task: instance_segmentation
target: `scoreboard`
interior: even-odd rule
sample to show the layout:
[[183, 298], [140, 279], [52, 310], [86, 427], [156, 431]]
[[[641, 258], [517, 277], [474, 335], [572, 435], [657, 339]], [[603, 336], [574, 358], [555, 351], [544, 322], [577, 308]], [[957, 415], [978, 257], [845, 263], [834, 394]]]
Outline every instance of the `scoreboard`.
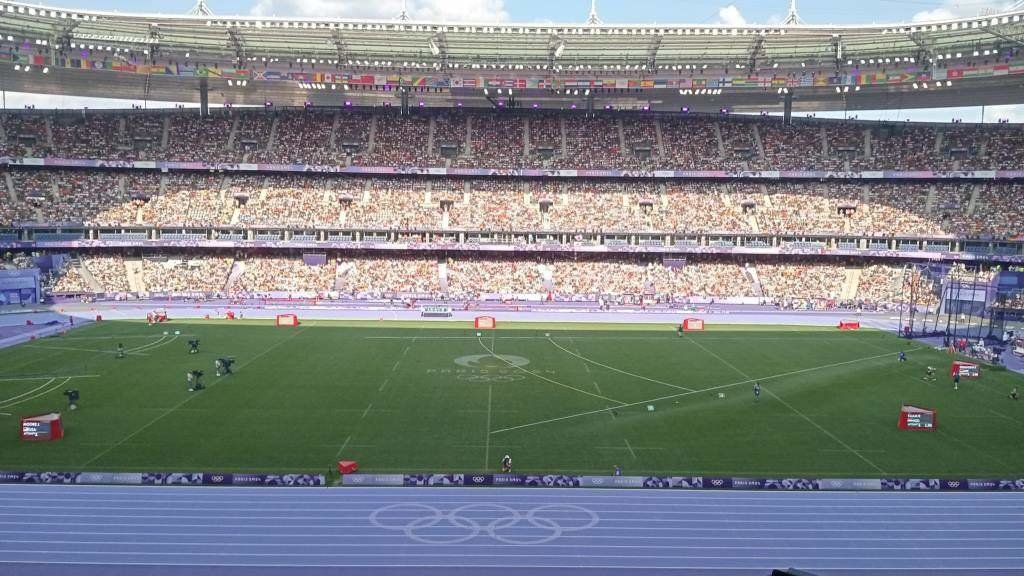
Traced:
[[45, 441], [58, 440], [63, 437], [63, 428], [60, 413], [49, 413], [26, 417], [21, 419], [20, 438], [26, 441]]
[[48, 422], [32, 421], [23, 421], [21, 433], [23, 439], [27, 439], [48, 440], [51, 435], [51, 424]]
[[932, 413], [915, 413], [907, 414], [905, 427], [909, 429], [929, 429], [934, 427], [934, 417]]
[[937, 423], [935, 410], [907, 405], [903, 405], [901, 408], [898, 426], [901, 430], [930, 431], [935, 430]]

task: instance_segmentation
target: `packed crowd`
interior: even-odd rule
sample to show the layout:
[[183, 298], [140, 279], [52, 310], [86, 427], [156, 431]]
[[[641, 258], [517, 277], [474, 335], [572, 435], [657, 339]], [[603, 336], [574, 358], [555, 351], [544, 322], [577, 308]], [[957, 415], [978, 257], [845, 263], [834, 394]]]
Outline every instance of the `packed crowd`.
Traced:
[[319, 294], [334, 290], [337, 270], [336, 262], [330, 261], [324, 265], [309, 265], [300, 258], [274, 257], [253, 257], [240, 261], [243, 271], [230, 287], [233, 294], [257, 295], [276, 292], [294, 294], [314, 293]]
[[410, 294], [434, 296], [441, 293], [437, 258], [394, 256], [387, 258], [368, 256], [343, 259], [339, 266], [339, 291], [358, 298], [381, 298], [391, 294]]
[[33, 221], [40, 223], [81, 222], [103, 226], [154, 225], [164, 227], [219, 226], [305, 228], [328, 227], [387, 230], [443, 230], [525, 231], [807, 234], [842, 234], [883, 237], [921, 237], [1014, 238], [1024, 233], [1024, 185], [1017, 183], [907, 183], [881, 180], [862, 183], [804, 182], [743, 183], [739, 182], [675, 181], [662, 184], [649, 181], [480, 179], [376, 177], [360, 178], [336, 175], [284, 175], [114, 171], [17, 169], [9, 172], [14, 195], [0, 193], [0, 222]]
[[507, 258], [488, 258], [463, 256], [458, 258], [448, 258], [447, 263], [447, 282], [449, 297], [456, 299], [476, 299], [485, 294], [507, 295], [520, 294], [537, 294], [547, 292], [544, 280], [545, 273], [550, 279], [550, 270], [541, 262], [525, 260], [513, 257]]
[[118, 255], [88, 256], [70, 260], [58, 276], [52, 290], [56, 293], [192, 293], [244, 295], [292, 294], [365, 299], [422, 298], [449, 298], [454, 300], [507, 299], [526, 295], [564, 300], [574, 299], [689, 303], [744, 298], [747, 303], [762, 302], [788, 309], [826, 309], [839, 307], [889, 310], [913, 301], [919, 306], [933, 307], [938, 304], [939, 286], [954, 282], [989, 284], [1000, 268], [987, 266], [977, 272], [962, 265], [927, 267], [888, 262], [839, 262], [802, 259], [766, 259], [688, 258], [678, 262], [664, 262], [654, 256], [546, 256], [451, 254], [444, 258], [405, 253], [384, 255], [364, 253], [330, 255], [322, 266], [294, 257], [252, 255], [237, 259], [221, 255], [172, 252], [162, 256], [135, 257]]
[[223, 292], [234, 260], [228, 257], [193, 255], [184, 257], [148, 258], [142, 259], [140, 269], [142, 286], [145, 292], [176, 293], [187, 293], [191, 292], [214, 293]]
[[[337, 164], [352, 161], [360, 165], [481, 167], [485, 168], [552, 167], [571, 169], [702, 169], [879, 170], [1020, 169], [1024, 160], [1024, 128], [1018, 125], [916, 125], [800, 120], [788, 127], [776, 118], [641, 115], [528, 113], [521, 111], [425, 111], [403, 116], [395, 110], [375, 112], [314, 108], [299, 110], [219, 110], [204, 118], [194, 111], [152, 112], [10, 112], [0, 116], [0, 153], [16, 156], [196, 161]], [[550, 163], [540, 156], [554, 155]], [[454, 146], [442, 155], [442, 147]], [[529, 136], [529, 155], [524, 137]]]

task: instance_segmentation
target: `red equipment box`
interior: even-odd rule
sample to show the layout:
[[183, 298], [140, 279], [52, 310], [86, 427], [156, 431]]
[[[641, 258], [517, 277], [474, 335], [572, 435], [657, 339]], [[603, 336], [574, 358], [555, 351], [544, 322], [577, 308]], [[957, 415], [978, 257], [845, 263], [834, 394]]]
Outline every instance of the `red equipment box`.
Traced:
[[355, 461], [339, 461], [337, 466], [339, 473], [343, 475], [348, 474], [354, 473], [358, 471], [358, 463]]
[[838, 330], [860, 330], [860, 322], [858, 321], [841, 320], [838, 326]]
[[475, 318], [474, 323], [474, 327], [477, 329], [496, 329], [496, 318], [489, 316], [480, 316]]
[[980, 377], [980, 368], [978, 364], [964, 361], [955, 361], [952, 363], [950, 377], [958, 375], [962, 378], [976, 379]]
[[691, 331], [703, 331], [705, 328], [705, 324], [703, 319], [697, 318], [688, 318], [683, 321], [683, 330], [688, 332]]
[[28, 441], [48, 441], [63, 439], [63, 429], [60, 413], [48, 413], [21, 418], [20, 439]]
[[276, 316], [276, 326], [299, 326], [299, 321], [297, 315], [293, 314], [281, 314]]
[[937, 426], [937, 414], [935, 410], [907, 405], [902, 405], [898, 426], [902, 430], [927, 431], [934, 431]]

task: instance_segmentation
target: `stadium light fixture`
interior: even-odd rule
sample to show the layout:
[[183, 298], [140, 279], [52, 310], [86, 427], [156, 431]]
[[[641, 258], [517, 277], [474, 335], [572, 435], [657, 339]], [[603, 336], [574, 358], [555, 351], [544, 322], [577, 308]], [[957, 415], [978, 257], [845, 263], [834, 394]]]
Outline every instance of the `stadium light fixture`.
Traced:
[[953, 86], [952, 85], [952, 82], [949, 80], [946, 81], [946, 86], [949, 87]]
[[48, 74], [49, 70], [49, 67], [44, 67], [42, 71], [44, 75], [45, 74]]
[[31, 67], [28, 65], [26, 65], [23, 69], [24, 72], [29, 72], [31, 71]]
[[919, 88], [918, 82], [917, 84], [916, 82], [912, 85], [915, 90]]

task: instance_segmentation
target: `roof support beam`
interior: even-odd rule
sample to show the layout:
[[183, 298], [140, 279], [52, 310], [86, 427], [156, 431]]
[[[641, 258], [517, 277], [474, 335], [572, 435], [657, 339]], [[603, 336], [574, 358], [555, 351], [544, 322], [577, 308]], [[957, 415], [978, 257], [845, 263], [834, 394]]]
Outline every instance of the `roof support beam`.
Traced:
[[656, 70], [657, 60], [657, 54], [662, 42], [662, 36], [659, 34], [655, 34], [651, 39], [647, 47], [647, 54], [646, 67], [649, 72], [653, 72]]
[[345, 39], [341, 32], [341, 30], [337, 28], [331, 29], [332, 41], [337, 52], [339, 64], [346, 64], [350, 58], [348, 48], [346, 44]]
[[227, 29], [227, 34], [232, 47], [235, 53], [236, 59], [236, 66], [240, 68], [245, 66], [246, 58], [246, 48], [244, 40], [238, 27], [234, 26]]
[[835, 67], [837, 72], [840, 71], [843, 65], [844, 51], [844, 47], [841, 36], [835, 35], [832, 42]]
[[765, 36], [758, 35], [752, 43], [748, 54], [747, 73], [752, 73], [756, 70], [758, 58], [763, 48], [765, 40]]
[[439, 59], [442, 71], [448, 68], [448, 56], [446, 36], [444, 31], [442, 30], [433, 35], [428, 42], [428, 46], [432, 54]]
[[908, 38], [919, 48], [919, 52], [916, 57], [917, 61], [927, 70], [931, 64], [930, 60], [933, 56], [933, 50], [922, 34], [918, 32], [907, 33]]
[[991, 35], [1002, 40], [1009, 42], [1018, 47], [1024, 48], [1024, 42], [1020, 38], [1008, 35], [1001, 32], [996, 29], [997, 27], [990, 26], [981, 29]]

